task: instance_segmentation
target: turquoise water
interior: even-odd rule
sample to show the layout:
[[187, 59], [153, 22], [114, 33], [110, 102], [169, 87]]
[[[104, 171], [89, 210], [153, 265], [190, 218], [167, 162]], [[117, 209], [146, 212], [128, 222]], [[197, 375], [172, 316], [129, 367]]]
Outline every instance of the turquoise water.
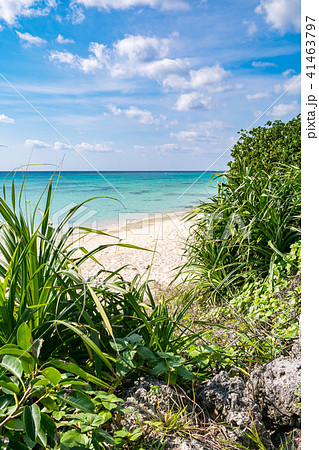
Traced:
[[[95, 172], [62, 172], [60, 178], [54, 177], [58, 182], [51, 210], [51, 218], [56, 225], [69, 208], [89, 198], [99, 196], [108, 196], [117, 199], [98, 199], [84, 205], [73, 220], [76, 224], [100, 226], [117, 222], [120, 214], [133, 215], [148, 217], [148, 214], [183, 211], [189, 209], [216, 193], [217, 181], [212, 179], [214, 173], [210, 172], [205, 173], [199, 172], [103, 172], [99, 174]], [[26, 199], [32, 203], [36, 203], [52, 174], [51, 172], [29, 172], [27, 175], [25, 193]], [[16, 188], [20, 188], [23, 176], [22, 172], [17, 172], [15, 178]], [[10, 190], [12, 176], [7, 179], [8, 195]], [[0, 171], [0, 180], [1, 186], [6, 173]]]

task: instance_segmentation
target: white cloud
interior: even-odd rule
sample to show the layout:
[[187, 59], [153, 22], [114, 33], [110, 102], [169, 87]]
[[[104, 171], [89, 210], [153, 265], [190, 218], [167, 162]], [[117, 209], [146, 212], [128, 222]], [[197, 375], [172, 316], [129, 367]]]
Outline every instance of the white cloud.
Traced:
[[104, 142], [93, 144], [85, 143], [87, 142], [81, 142], [83, 143], [75, 145], [76, 150], [80, 151], [99, 152], [119, 152], [118, 150], [114, 150], [113, 146], [112, 148], [113, 143], [109, 142]]
[[161, 39], [154, 37], [147, 37], [139, 35], [130, 35], [123, 39], [118, 41], [114, 44], [114, 48], [118, 56], [123, 56], [127, 57], [130, 61], [134, 62], [139, 61], [143, 61], [143, 62], [160, 58], [164, 58], [168, 54], [171, 40], [167, 38]]
[[200, 110], [209, 110], [214, 108], [215, 106], [212, 100], [212, 98], [202, 93], [194, 92], [184, 94], [180, 95], [174, 108], [179, 111]]
[[21, 41], [25, 44], [24, 45], [28, 47], [33, 46], [39, 46], [44, 45], [47, 41], [37, 36], [34, 36], [29, 33], [22, 33], [18, 31], [16, 31], [16, 33]]
[[275, 63], [267, 62], [253, 61], [252, 64], [252, 66], [257, 68], [262, 67], [260, 68], [267, 67], [277, 67], [277, 65]]
[[190, 124], [187, 130], [183, 130], [176, 133], [171, 132], [170, 137], [177, 140], [195, 143], [215, 143], [218, 139], [216, 136], [216, 131], [221, 129], [230, 128], [228, 124], [224, 122], [217, 120], [213, 120], [206, 122], [201, 122]]
[[300, 94], [301, 90], [301, 78], [299, 73], [299, 75], [297, 74], [286, 81], [283, 85], [282, 89], [285, 91], [287, 90], [287, 93], [291, 95], [296, 95]]
[[301, 79], [300, 74], [297, 74], [290, 78], [285, 81], [284, 83], [275, 85], [275, 92], [278, 93], [285, 91], [286, 91], [286, 94], [291, 95], [300, 95], [301, 89]]
[[261, 0], [260, 3], [255, 10], [257, 14], [265, 14], [265, 19], [268, 24], [270, 24], [273, 29], [278, 30], [282, 34], [288, 31], [300, 32], [301, 26], [301, 0]]
[[252, 94], [248, 94], [246, 97], [248, 101], [257, 100], [264, 98], [265, 98], [269, 97], [269, 93], [265, 92], [257, 92], [259, 93]]
[[204, 67], [200, 69], [196, 70], [190, 70], [187, 74], [187, 76], [181, 76], [173, 74], [169, 74], [163, 81], [163, 86], [167, 88], [179, 89], [180, 90], [191, 90], [206, 89], [212, 92], [217, 92], [225, 90], [226, 86], [219, 84], [230, 75], [230, 72], [225, 70], [218, 63], [214, 66], [208, 67]]
[[62, 52], [56, 51], [51, 51], [49, 58], [51, 61], [71, 66], [72, 68], [76, 68], [86, 73], [93, 72], [104, 68], [109, 58], [109, 54], [107, 49], [105, 45], [91, 42], [88, 50], [92, 53], [88, 58], [83, 58], [66, 51]]
[[99, 143], [91, 144], [84, 142], [77, 144], [73, 146], [69, 144], [63, 143], [58, 141], [53, 144], [49, 144], [39, 140], [35, 139], [29, 139], [25, 141], [25, 146], [30, 148], [41, 149], [50, 149], [56, 151], [62, 150], [63, 151], [70, 151], [74, 150], [78, 151], [101, 152], [119, 152], [116, 150], [114, 150], [112, 146], [114, 144], [111, 142], [103, 142]]
[[177, 82], [181, 84], [185, 81], [180, 75], [188, 73], [189, 69], [187, 62], [179, 58], [174, 60], [165, 58], [165, 59], [150, 62], [146, 64], [139, 65], [135, 65], [135, 71], [140, 75], [149, 78], [153, 79], [167, 87], [168, 83], [165, 81], [171, 77], [177, 77], [179, 81]]
[[257, 26], [256, 26], [255, 22], [251, 21], [244, 20], [243, 23], [243, 24], [247, 26], [247, 32], [249, 36], [253, 36], [258, 30]]
[[274, 106], [271, 111], [268, 112], [267, 115], [274, 119], [281, 119], [288, 115], [294, 115], [300, 112], [300, 107], [295, 100], [294, 102], [293, 102], [289, 104], [279, 104]]
[[108, 107], [111, 112], [116, 116], [120, 115], [124, 115], [128, 118], [131, 119], [135, 119], [139, 121], [140, 123], [145, 124], [154, 124], [158, 125], [160, 123], [159, 119], [153, 117], [153, 116], [151, 112], [146, 110], [142, 110], [136, 107], [132, 106], [128, 109], [123, 110], [118, 108], [113, 105], [109, 105]]
[[114, 9], [119, 10], [123, 10], [135, 7], [140, 7], [147, 6], [151, 8], [162, 10], [181, 10], [190, 9], [186, 1], [180, 0], [78, 0], [78, 3], [80, 3], [87, 7], [93, 7], [102, 8], [108, 10]]
[[15, 122], [15, 120], [14, 119], [9, 117], [4, 114], [0, 114], [0, 123], [10, 124], [14, 124]]
[[18, 17], [23, 16], [31, 16], [44, 15], [48, 14], [51, 9], [57, 6], [55, 0], [48, 0], [40, 2], [37, 0], [0, 0], [0, 18], [6, 22], [10, 25], [14, 25]]
[[110, 49], [101, 44], [91, 43], [89, 49], [92, 54], [87, 59], [68, 52], [51, 51], [49, 60], [86, 72], [93, 72], [103, 69], [107, 70], [112, 78], [117, 80], [138, 77], [143, 77], [154, 80], [165, 88], [180, 91], [191, 91], [188, 96], [181, 98], [178, 108], [185, 108], [180, 103], [192, 100], [192, 108], [197, 109], [211, 109], [209, 98], [204, 98], [204, 92], [221, 92], [228, 88], [223, 81], [232, 73], [217, 64], [196, 69], [191, 69], [189, 60], [180, 58], [174, 59], [167, 58], [171, 48], [174, 44], [173, 38], [162, 38], [137, 35], [131, 35], [114, 43]]
[[288, 69], [281, 74], [284, 76], [288, 76], [292, 74], [293, 73], [295, 73], [295, 70], [290, 68], [291, 69]]
[[64, 38], [60, 33], [55, 40], [57, 43], [62, 44], [73, 44], [76, 42], [72, 39]]
[[80, 24], [85, 20], [85, 16], [83, 10], [76, 2], [76, 0], [72, 0], [70, 3], [69, 8], [70, 11], [66, 18], [71, 21], [71, 23], [75, 25]]

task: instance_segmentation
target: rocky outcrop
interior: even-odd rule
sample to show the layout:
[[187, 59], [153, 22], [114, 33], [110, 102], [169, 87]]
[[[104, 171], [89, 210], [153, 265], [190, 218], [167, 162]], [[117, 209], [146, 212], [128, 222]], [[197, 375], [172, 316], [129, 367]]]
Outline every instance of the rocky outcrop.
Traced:
[[240, 377], [236, 377], [230, 378], [225, 372], [221, 372], [213, 378], [211, 382], [207, 383], [205, 387], [199, 391], [198, 397], [198, 401], [210, 415], [215, 415], [218, 422], [224, 422], [231, 426], [231, 430], [223, 429], [224, 435], [226, 432], [226, 440], [238, 442], [250, 449], [258, 448], [248, 436], [251, 432], [255, 430], [264, 446], [269, 450], [274, 448], [271, 441], [270, 436], [262, 421], [262, 415], [258, 406], [249, 396], [244, 383]]
[[260, 407], [264, 423], [270, 428], [287, 427], [300, 427], [301, 417], [301, 410], [297, 404], [301, 401], [297, 393], [300, 393], [301, 373], [301, 364], [299, 359], [294, 360], [285, 357], [281, 357], [263, 366], [252, 372], [249, 383], [247, 383], [248, 390], [251, 396]]
[[[122, 425], [130, 429], [143, 426], [148, 427], [148, 422], [152, 422], [150, 436], [161, 439], [162, 444], [166, 443], [165, 449], [188, 450], [217, 450], [233, 448], [230, 443], [239, 444], [250, 450], [261, 449], [255, 441], [259, 440], [267, 450], [279, 449], [282, 442], [287, 442], [286, 449], [300, 450], [300, 396], [300, 374], [301, 370], [300, 359], [281, 357], [253, 371], [247, 384], [239, 376], [231, 377], [225, 372], [220, 372], [210, 381], [197, 388], [196, 399], [190, 398], [182, 389], [170, 386], [154, 377], [139, 378], [126, 393], [124, 407], [129, 408], [132, 412], [124, 415]], [[183, 423], [196, 424], [196, 430], [200, 430], [195, 439], [187, 436], [187, 433], [178, 434], [183, 428]], [[181, 422], [181, 429], [170, 427], [170, 417], [184, 409], [183, 414], [178, 418]], [[295, 348], [294, 354], [300, 355], [300, 343]], [[155, 422], [164, 426], [154, 426]]]

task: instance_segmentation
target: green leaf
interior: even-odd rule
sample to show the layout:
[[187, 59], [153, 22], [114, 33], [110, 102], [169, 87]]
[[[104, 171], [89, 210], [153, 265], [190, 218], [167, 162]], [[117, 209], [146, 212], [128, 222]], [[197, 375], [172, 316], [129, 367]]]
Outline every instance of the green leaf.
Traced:
[[10, 430], [19, 431], [23, 431], [24, 429], [24, 424], [22, 420], [20, 419], [10, 419], [5, 425], [6, 428]]
[[73, 363], [66, 363], [65, 361], [57, 360], [53, 360], [49, 362], [51, 363], [50, 364], [57, 368], [73, 374], [79, 376], [86, 381], [90, 381], [95, 384], [103, 387], [107, 388], [111, 387], [108, 384], [96, 377], [86, 372], [80, 368], [80, 367]]
[[23, 443], [15, 441], [10, 439], [10, 442], [8, 448], [10, 450], [29, 450], [30, 448], [23, 444]]
[[29, 350], [32, 345], [31, 341], [32, 341], [31, 335], [31, 331], [27, 323], [22, 323], [19, 327], [17, 331], [17, 338], [18, 346], [23, 349], [25, 350]]
[[88, 448], [88, 444], [89, 442], [87, 436], [81, 434], [79, 431], [75, 430], [69, 430], [61, 435], [61, 450], [66, 450], [70, 448]]
[[155, 366], [152, 372], [155, 375], [163, 374], [168, 372], [168, 368], [165, 362], [166, 361], [161, 361]]
[[69, 393], [68, 393], [66, 397], [65, 398], [64, 393], [59, 393], [55, 394], [57, 398], [61, 400], [64, 403], [68, 404], [72, 406], [76, 409], [79, 409], [85, 412], [93, 413], [95, 405], [92, 401], [87, 395], [80, 391], [73, 391]]
[[42, 372], [45, 377], [54, 385], [58, 385], [61, 380], [61, 373], [56, 369], [52, 367], [48, 367], [44, 369], [43, 368]]
[[46, 414], [41, 412], [41, 426], [46, 432], [49, 437], [53, 439], [55, 434], [56, 426], [55, 422], [54, 421], [51, 417]]
[[27, 355], [31, 357], [27, 359], [23, 357], [21, 358], [21, 362], [24, 372], [28, 375], [32, 374], [32, 373], [34, 370], [35, 366], [35, 362], [33, 358], [31, 355]]
[[37, 440], [41, 446], [42, 445], [46, 450], [47, 446], [47, 435], [43, 427], [41, 425], [40, 428], [38, 432]]
[[41, 398], [41, 402], [47, 410], [51, 412], [55, 409], [57, 405], [55, 401], [50, 397], [46, 397], [42, 399]]
[[22, 378], [21, 377], [23, 373], [23, 370], [21, 362], [18, 358], [9, 355], [5, 355], [3, 358], [2, 363], [0, 363], [0, 365], [10, 372], [18, 378]]
[[147, 347], [140, 347], [137, 351], [138, 354], [142, 359], [147, 360], [153, 361], [157, 360], [157, 358], [151, 350]]
[[11, 344], [6, 344], [0, 348], [0, 355], [8, 355], [15, 356], [19, 357], [19, 360], [23, 360], [28, 361], [31, 363], [33, 361], [33, 357], [28, 353], [24, 350], [20, 349], [17, 345]]
[[31, 407], [26, 405], [24, 411], [23, 416], [23, 420], [25, 428], [25, 431], [29, 438], [33, 441], [35, 441], [38, 435], [38, 434], [40, 427], [41, 419], [41, 415], [39, 407], [35, 404], [34, 403]]
[[191, 380], [194, 378], [192, 373], [184, 367], [180, 367], [177, 369], [178, 375], [179, 375], [184, 378]]
[[134, 368], [133, 360], [135, 355], [136, 351], [129, 350], [125, 350], [118, 358], [116, 362], [116, 370], [118, 375], [120, 376], [124, 376]]
[[107, 444], [109, 444], [115, 446], [115, 441], [111, 435], [102, 429], [95, 429], [93, 432], [93, 437], [95, 434], [95, 436], [97, 435], [103, 438], [103, 441]]
[[[19, 386], [18, 386], [14, 383], [10, 381], [8, 382], [1, 380], [0, 381], [0, 385], [3, 389], [1, 390], [6, 393], [10, 393], [19, 394], [20, 391]], [[10, 392], [5, 392], [8, 391]]]

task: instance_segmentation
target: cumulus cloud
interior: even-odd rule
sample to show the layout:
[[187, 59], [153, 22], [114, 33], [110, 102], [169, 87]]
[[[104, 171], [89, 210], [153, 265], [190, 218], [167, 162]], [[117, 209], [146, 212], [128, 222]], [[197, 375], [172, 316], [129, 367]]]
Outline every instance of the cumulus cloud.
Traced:
[[256, 13], [265, 15], [265, 19], [268, 24], [271, 25], [272, 29], [278, 30], [282, 34], [288, 31], [300, 32], [301, 26], [301, 0], [261, 0], [260, 3], [255, 10]]
[[24, 46], [28, 47], [33, 46], [39, 46], [44, 45], [47, 41], [37, 36], [34, 36], [29, 33], [22, 33], [18, 31], [16, 31], [16, 33], [18, 36], [21, 42], [23, 42]]
[[184, 90], [207, 89], [214, 92], [225, 90], [226, 86], [222, 85], [221, 82], [230, 75], [230, 72], [225, 70], [218, 63], [214, 66], [208, 67], [204, 67], [200, 69], [196, 70], [189, 70], [186, 76], [181, 76], [173, 74], [167, 75], [163, 82], [163, 87]]
[[130, 35], [114, 43], [112, 47], [108, 48], [104, 44], [91, 43], [89, 49], [92, 53], [87, 59], [69, 52], [51, 51], [49, 60], [86, 72], [94, 72], [102, 69], [107, 70], [110, 76], [115, 79], [128, 79], [136, 77], [142, 77], [154, 80], [167, 90], [171, 89], [177, 91], [191, 91], [178, 99], [177, 109], [181, 110], [198, 109], [211, 109], [212, 105], [210, 97], [205, 93], [220, 92], [230, 88], [223, 82], [232, 73], [226, 70], [219, 64], [203, 67], [195, 70], [190, 67], [190, 62], [186, 59], [179, 58], [173, 59], [169, 58], [169, 52], [174, 44], [173, 37], [162, 38], [138, 35]]
[[15, 122], [15, 120], [14, 119], [9, 117], [4, 114], [0, 114], [0, 123], [10, 124], [14, 124]]
[[77, 4], [76, 0], [72, 0], [70, 3], [69, 8], [69, 12], [66, 18], [74, 25], [81, 24], [85, 19], [85, 15], [82, 8]]
[[89, 50], [91, 53], [88, 58], [83, 58], [66, 51], [62, 52], [58, 51], [51, 51], [50, 53], [49, 60], [61, 64], [65, 64], [78, 69], [86, 73], [93, 72], [101, 69], [105, 67], [107, 62], [109, 59], [109, 55], [108, 50], [105, 45], [97, 43], [91, 42], [89, 48]]
[[10, 25], [15, 24], [17, 19], [21, 16], [30, 16], [45, 15], [49, 13], [52, 8], [56, 7], [56, 3], [55, 0], [48, 0], [40, 2], [37, 0], [2, 0], [0, 3], [0, 18], [6, 22]]
[[265, 98], [269, 97], [269, 93], [265, 92], [257, 92], [259, 93], [252, 94], [248, 94], [246, 97], [248, 101], [257, 100], [264, 98]]
[[116, 9], [117, 10], [123, 10], [135, 7], [142, 7], [147, 6], [154, 9], [165, 10], [182, 10], [189, 9], [189, 5], [185, 1], [181, 0], [78, 0], [78, 3], [82, 4], [86, 7], [93, 7], [102, 8], [106, 10]]
[[113, 143], [111, 142], [104, 142], [92, 144], [84, 142], [77, 144], [73, 146], [69, 144], [58, 141], [52, 144], [49, 144], [39, 140], [35, 139], [29, 139], [25, 141], [25, 146], [30, 148], [39, 149], [48, 149], [56, 151], [62, 150], [63, 151], [70, 151], [75, 150], [81, 152], [81, 151], [96, 152], [119, 152], [112, 147]]
[[294, 102], [293, 102], [289, 104], [279, 104], [274, 106], [267, 114], [269, 116], [273, 119], [281, 119], [286, 117], [287, 115], [292, 116], [300, 112], [300, 104], [299, 106], [295, 100]]
[[212, 109], [216, 106], [213, 102], [212, 98], [202, 93], [194, 92], [184, 94], [180, 95], [175, 105], [175, 109], [179, 111], [202, 110], [208, 110]]
[[136, 107], [132, 106], [128, 109], [120, 109], [113, 105], [109, 105], [108, 107], [111, 112], [115, 115], [117, 116], [119, 115], [123, 115], [130, 119], [135, 119], [139, 121], [140, 123], [145, 124], [154, 124], [158, 125], [160, 122], [160, 120], [154, 117], [150, 111], [140, 109]]
[[156, 59], [163, 58], [168, 54], [171, 42], [169, 38], [160, 39], [156, 37], [147, 37], [139, 35], [130, 35], [125, 38], [116, 42], [114, 45], [114, 48], [118, 56], [125, 56], [131, 61], [147, 61]]
[[60, 33], [55, 40], [57, 43], [62, 44], [73, 44], [76, 42], [72, 39], [64, 38]]

